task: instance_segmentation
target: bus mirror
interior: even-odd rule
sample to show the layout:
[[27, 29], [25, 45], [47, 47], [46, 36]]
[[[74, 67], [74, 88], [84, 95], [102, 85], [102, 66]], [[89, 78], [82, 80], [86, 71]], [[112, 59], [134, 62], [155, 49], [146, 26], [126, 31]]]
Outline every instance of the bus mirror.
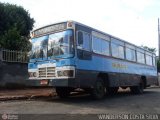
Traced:
[[78, 45], [82, 45], [83, 43], [83, 34], [80, 30], [78, 33]]

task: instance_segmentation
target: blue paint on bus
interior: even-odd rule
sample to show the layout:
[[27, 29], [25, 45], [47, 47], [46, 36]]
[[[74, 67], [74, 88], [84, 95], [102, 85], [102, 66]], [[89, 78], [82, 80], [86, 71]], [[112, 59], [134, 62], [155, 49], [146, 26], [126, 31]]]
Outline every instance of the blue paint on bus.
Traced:
[[144, 65], [131, 62], [117, 59], [108, 57], [100, 57], [96, 55], [94, 55], [93, 57], [92, 55], [92, 60], [87, 61], [83, 60], [78, 60], [77, 64], [75, 65], [77, 65], [77, 69], [85, 70], [89, 70], [102, 72], [106, 72], [121, 73], [133, 74], [142, 75], [146, 75], [157, 76], [156, 67], [150, 66], [148, 66]]
[[[156, 83], [157, 73], [157, 67], [155, 61], [155, 54], [134, 45], [102, 32], [81, 24], [74, 22], [72, 27], [67, 25], [63, 26], [63, 23], [44, 27], [39, 29], [35, 31], [37, 36], [34, 38], [32, 38], [32, 49], [31, 54], [30, 61], [28, 65], [28, 69], [31, 79], [47, 80], [51, 81], [50, 85], [61, 87], [71, 87], [75, 88], [80, 87], [93, 87], [100, 74], [103, 79], [107, 81], [106, 83], [111, 83], [109, 87], [130, 86], [138, 86], [141, 80], [140, 77], [145, 77], [146, 82], [146, 86]], [[141, 54], [139, 59], [138, 52], [143, 54], [142, 56], [145, 60], [141, 62]], [[147, 55], [149, 55], [149, 61], [152, 64], [146, 62], [147, 60]], [[130, 53], [131, 54], [127, 54], [127, 46]], [[130, 77], [134, 77], [134, 80], [130, 79]], [[122, 54], [118, 53], [122, 51]], [[131, 53], [134, 52], [134, 55]], [[119, 50], [118, 52], [115, 50]]]

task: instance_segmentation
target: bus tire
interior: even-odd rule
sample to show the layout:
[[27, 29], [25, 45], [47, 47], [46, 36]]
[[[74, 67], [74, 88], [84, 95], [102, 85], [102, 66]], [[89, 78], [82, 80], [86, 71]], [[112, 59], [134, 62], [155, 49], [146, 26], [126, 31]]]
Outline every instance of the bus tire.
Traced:
[[132, 93], [137, 94], [143, 94], [144, 86], [143, 80], [138, 86], [130, 87]]
[[65, 87], [57, 87], [56, 90], [57, 95], [61, 98], [66, 98], [70, 95], [70, 91], [71, 92], [69, 88]]
[[100, 99], [104, 98], [104, 97], [106, 93], [106, 87], [105, 86], [102, 78], [98, 77], [96, 81], [92, 90], [91, 89], [91, 94], [94, 99]]

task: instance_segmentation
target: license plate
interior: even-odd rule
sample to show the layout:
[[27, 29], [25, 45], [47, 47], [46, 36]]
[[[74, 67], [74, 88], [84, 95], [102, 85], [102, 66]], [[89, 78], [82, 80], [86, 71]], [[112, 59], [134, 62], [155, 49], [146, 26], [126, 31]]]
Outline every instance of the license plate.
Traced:
[[42, 85], [48, 85], [48, 80], [41, 80], [40, 83]]

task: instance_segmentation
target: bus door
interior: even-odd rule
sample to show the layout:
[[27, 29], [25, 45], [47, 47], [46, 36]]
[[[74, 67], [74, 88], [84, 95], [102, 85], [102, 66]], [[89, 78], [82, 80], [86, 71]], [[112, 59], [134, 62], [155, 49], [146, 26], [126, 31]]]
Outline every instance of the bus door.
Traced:
[[91, 74], [91, 72], [93, 67], [92, 60], [91, 45], [91, 37], [90, 33], [79, 30], [79, 31], [76, 32], [77, 40], [77, 56], [76, 63], [77, 73], [77, 77], [79, 80], [79, 84], [85, 86], [89, 86], [87, 85], [92, 84], [90, 83], [91, 77], [92, 72]]

